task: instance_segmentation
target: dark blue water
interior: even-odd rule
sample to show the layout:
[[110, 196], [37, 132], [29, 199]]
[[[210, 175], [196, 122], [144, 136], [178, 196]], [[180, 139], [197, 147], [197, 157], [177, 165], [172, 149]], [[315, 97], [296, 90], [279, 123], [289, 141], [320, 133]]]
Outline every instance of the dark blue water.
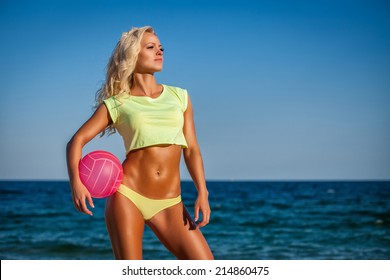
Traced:
[[[211, 223], [202, 230], [208, 241], [216, 259], [264, 259], [269, 260], [336, 259], [347, 260], [364, 259], [369, 260], [390, 259], [390, 182], [208, 182], [212, 211]], [[0, 259], [114, 259], [104, 221], [104, 199], [95, 199], [95, 208], [93, 218], [76, 212], [71, 201], [68, 182], [0, 182]], [[150, 229], [146, 228], [144, 239], [144, 259], [175, 259], [159, 242]], [[195, 196], [194, 186], [189, 182], [183, 182], [182, 187], [184, 201], [191, 213]]]

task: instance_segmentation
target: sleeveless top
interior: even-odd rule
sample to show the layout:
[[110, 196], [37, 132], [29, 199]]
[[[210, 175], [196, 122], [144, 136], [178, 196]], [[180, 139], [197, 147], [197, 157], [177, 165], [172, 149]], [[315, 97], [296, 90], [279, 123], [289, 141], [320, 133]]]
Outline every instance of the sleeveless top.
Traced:
[[124, 94], [120, 96], [113, 96], [104, 100], [106, 106], [113, 122], [114, 127], [123, 138], [126, 154], [130, 151], [150, 146], [162, 144], [175, 144], [187, 148], [188, 146], [183, 133], [184, 117], [184, 113], [187, 107], [188, 97], [187, 90], [176, 87], [163, 85], [163, 90], [159, 97], [153, 98], [146, 96], [133, 96], [130, 94]]

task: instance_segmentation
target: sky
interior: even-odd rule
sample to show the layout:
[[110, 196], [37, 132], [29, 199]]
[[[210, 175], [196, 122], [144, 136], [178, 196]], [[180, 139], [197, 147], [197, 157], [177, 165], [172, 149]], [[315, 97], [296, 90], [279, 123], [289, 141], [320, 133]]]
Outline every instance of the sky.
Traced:
[[[390, 3], [384, 0], [332, 0], [196, 1], [103, 1], [99, 0], [39, 1], [0, 0], [0, 87], [1, 105], [0, 180], [67, 180], [65, 146], [75, 132], [92, 115], [95, 93], [105, 79], [105, 67], [114, 48], [122, 33], [134, 27], [149, 25], [154, 28], [165, 49], [164, 70], [156, 74], [157, 82], [187, 88], [193, 102], [197, 135], [202, 152], [207, 180], [390, 180]], [[125, 159], [123, 143], [119, 135], [94, 139], [83, 149], [83, 155], [99, 148], [113, 153], [121, 160]], [[183, 181], [190, 178], [183, 162], [181, 168]]]

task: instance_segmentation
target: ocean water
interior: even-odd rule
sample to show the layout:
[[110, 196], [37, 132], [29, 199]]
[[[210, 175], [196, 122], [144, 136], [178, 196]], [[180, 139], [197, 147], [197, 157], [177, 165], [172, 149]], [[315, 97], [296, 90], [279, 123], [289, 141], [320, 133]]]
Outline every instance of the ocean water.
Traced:
[[[212, 181], [208, 183], [212, 213], [210, 224], [202, 229], [216, 259], [283, 260], [331, 259], [346, 260], [390, 260], [390, 182], [248, 182]], [[41, 181], [2, 181], [0, 185], [0, 259], [48, 260], [55, 259], [59, 260], [80, 259], [96, 260], [100, 259], [111, 260], [113, 256], [104, 220], [105, 199], [95, 199], [94, 217], [90, 217], [79, 213], [73, 208], [68, 182]], [[145, 259], [157, 259], [168, 260], [175, 259], [146, 226], [143, 246]], [[191, 182], [182, 182], [182, 198], [191, 213], [195, 196], [195, 188]]]

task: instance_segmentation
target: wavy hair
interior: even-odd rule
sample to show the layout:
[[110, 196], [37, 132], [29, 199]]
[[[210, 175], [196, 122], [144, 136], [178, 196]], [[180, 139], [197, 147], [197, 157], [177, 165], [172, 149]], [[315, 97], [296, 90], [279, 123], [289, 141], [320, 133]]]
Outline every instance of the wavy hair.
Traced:
[[[122, 33], [121, 38], [114, 49], [112, 54], [108, 62], [107, 67], [106, 79], [101, 88], [96, 92], [95, 105], [95, 109], [101, 105], [105, 99], [125, 93], [129, 93], [133, 83], [133, 75], [140, 50], [140, 43], [144, 33], [146, 32], [155, 34], [154, 29], [149, 26], [138, 28], [132, 28], [130, 31]], [[115, 129], [112, 124], [102, 131], [101, 137], [107, 132], [110, 134], [115, 133]]]

